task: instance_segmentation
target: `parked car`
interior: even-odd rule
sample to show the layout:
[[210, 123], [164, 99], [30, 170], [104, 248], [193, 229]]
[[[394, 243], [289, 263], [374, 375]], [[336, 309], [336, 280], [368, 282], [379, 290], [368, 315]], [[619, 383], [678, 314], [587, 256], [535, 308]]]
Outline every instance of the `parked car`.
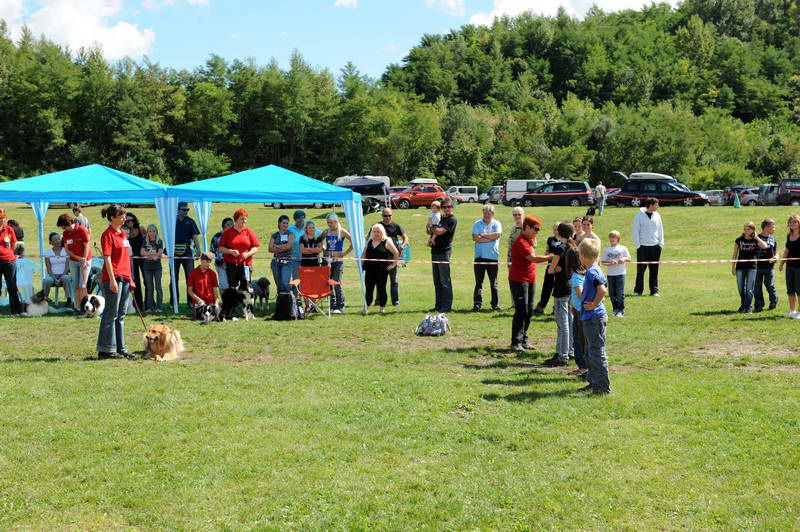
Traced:
[[591, 187], [586, 182], [578, 181], [551, 181], [542, 185], [530, 192], [525, 193], [519, 198], [512, 200], [511, 205], [538, 206], [549, 206], [562, 205], [579, 206], [586, 205], [593, 202]]
[[390, 194], [397, 192], [401, 192], [410, 188], [410, 185], [401, 185], [397, 186], [392, 186], [388, 189]]
[[735, 186], [724, 187], [725, 205], [733, 205], [734, 202], [733, 197], [734, 193], [740, 195], [740, 202], [741, 200], [741, 192], [747, 189], [752, 187], [752, 185], [733, 185]]
[[777, 198], [778, 205], [789, 205], [796, 206], [800, 205], [800, 178], [787, 178], [780, 180]]
[[708, 200], [708, 205], [716, 206], [720, 206], [725, 205], [725, 197], [722, 189], [715, 189], [711, 190], [702, 191], [699, 193], [705, 194]]
[[429, 207], [433, 201], [441, 201], [448, 197], [447, 193], [438, 185], [416, 185], [403, 191], [390, 194], [390, 200], [392, 205], [402, 209], [423, 207]]
[[628, 205], [636, 207], [641, 206], [644, 200], [649, 197], [658, 199], [660, 205], [683, 205], [687, 206], [698, 205], [706, 205], [708, 201], [707, 197], [700, 193], [692, 191], [669, 175], [642, 172], [631, 174], [627, 181], [619, 191], [607, 196], [607, 203], [622, 206]]
[[506, 181], [503, 202], [506, 205], [510, 205], [514, 204], [514, 200], [522, 197], [523, 194], [532, 191], [548, 181], [544, 179], [529, 179], [527, 180], [510, 180]]
[[478, 187], [474, 186], [452, 186], [448, 188], [447, 193], [450, 197], [461, 203], [473, 203], [479, 201]]
[[739, 193], [738, 192], [741, 205], [754, 206], [758, 205], [759, 191], [759, 187], [753, 186], [742, 189]]
[[491, 186], [479, 196], [479, 201], [483, 203], [501, 203], [503, 198], [503, 186]]
[[777, 200], [779, 185], [775, 184], [764, 184], [759, 187], [758, 196], [758, 205], [777, 205]]
[[271, 206], [275, 209], [304, 208], [313, 208], [317, 209], [330, 208], [335, 204], [331, 203], [313, 202], [314, 203], [306, 202], [297, 202], [281, 203], [277, 202], [272, 204], [264, 203], [264, 206]]

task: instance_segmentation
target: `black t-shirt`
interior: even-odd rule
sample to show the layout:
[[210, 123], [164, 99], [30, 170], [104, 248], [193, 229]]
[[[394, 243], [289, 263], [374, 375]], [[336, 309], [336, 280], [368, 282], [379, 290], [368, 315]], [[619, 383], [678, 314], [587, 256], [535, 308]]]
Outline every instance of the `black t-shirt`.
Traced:
[[392, 239], [393, 242], [397, 243], [401, 242], [404, 235], [404, 231], [400, 225], [394, 222], [388, 224], [381, 222], [384, 227], [386, 234], [388, 238]]
[[[566, 264], [567, 250], [563, 245], [554, 245], [551, 252], [555, 257], [559, 257], [557, 268], [561, 270], [555, 272], [554, 277], [553, 291], [552, 293], [553, 297], [566, 297], [570, 295], [570, 287], [569, 283], [570, 279], [568, 275]], [[556, 240], [556, 243], [561, 244], [561, 243]]]
[[[786, 258], [800, 259], [800, 237], [793, 241], [792, 241], [787, 234], [787, 239], [785, 247], [788, 252]], [[786, 268], [800, 268], [800, 260], [791, 260], [786, 262]]]
[[[300, 266], [319, 266], [319, 253], [302, 253]], [[322, 236], [316, 237], [310, 239], [304, 234], [300, 239], [300, 244], [309, 247], [320, 247], [322, 240]]]
[[452, 215], [447, 217], [442, 217], [441, 222], [435, 227], [440, 227], [446, 229], [446, 232], [440, 235], [437, 235], [434, 244], [431, 249], [432, 253], [443, 253], [449, 251], [451, 248], [453, 238], [457, 225], [457, 220], [455, 216]]
[[140, 227], [137, 236], [129, 237], [131, 249], [131, 254], [136, 257], [139, 257], [141, 254], [141, 250], [144, 240], [143, 233]]
[[776, 241], [774, 237], [761, 234], [759, 234], [759, 238], [765, 242], [769, 247], [765, 249], [758, 248], [757, 253], [757, 258], [761, 259], [757, 264], [757, 268], [761, 270], [769, 270], [774, 268], [774, 263], [762, 259], [769, 259], [776, 255], [777, 247]]
[[736, 270], [747, 270], [756, 268], [756, 262], [741, 262], [751, 260], [757, 258], [759, 248], [755, 238], [748, 239], [740, 236], [735, 241], [739, 248], [738, 259], [740, 262], [736, 263]]

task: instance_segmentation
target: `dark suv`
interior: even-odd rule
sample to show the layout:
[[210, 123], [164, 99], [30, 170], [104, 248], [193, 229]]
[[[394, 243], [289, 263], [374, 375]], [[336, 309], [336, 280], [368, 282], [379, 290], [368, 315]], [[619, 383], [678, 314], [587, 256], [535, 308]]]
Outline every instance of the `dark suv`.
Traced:
[[537, 206], [558, 206], [562, 205], [577, 206], [586, 205], [593, 202], [590, 186], [586, 182], [576, 181], [551, 181], [523, 194], [521, 197], [513, 199], [512, 205]]
[[800, 205], [800, 178], [789, 178], [785, 179], [780, 179], [777, 197], [777, 201], [778, 205], [789, 205], [796, 206]]
[[699, 205], [706, 205], [708, 201], [707, 197], [700, 193], [691, 191], [684, 185], [673, 179], [631, 179], [625, 183], [621, 189], [608, 197], [608, 203], [623, 206], [629, 205], [636, 207], [641, 206], [646, 198], [651, 197], [658, 199], [660, 205], [682, 205], [686, 206]]

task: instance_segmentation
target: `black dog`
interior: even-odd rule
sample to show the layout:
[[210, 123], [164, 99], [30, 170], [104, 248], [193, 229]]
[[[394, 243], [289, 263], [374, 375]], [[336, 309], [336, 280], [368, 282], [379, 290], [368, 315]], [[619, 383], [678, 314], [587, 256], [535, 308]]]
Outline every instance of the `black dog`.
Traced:
[[250, 286], [253, 290], [255, 302], [257, 303], [259, 309], [264, 310], [265, 306], [268, 310], [269, 305], [270, 287], [271, 283], [266, 277], [262, 277], [254, 281], [250, 281]]
[[222, 296], [221, 321], [231, 320], [235, 320], [234, 313], [238, 307], [242, 307], [245, 320], [249, 320], [254, 318], [252, 310], [254, 300], [252, 288], [246, 280], [242, 279], [238, 287], [234, 288], [230, 287], [222, 292]]
[[218, 305], [198, 304], [193, 308], [194, 319], [205, 324], [215, 321], [220, 321], [221, 310]]

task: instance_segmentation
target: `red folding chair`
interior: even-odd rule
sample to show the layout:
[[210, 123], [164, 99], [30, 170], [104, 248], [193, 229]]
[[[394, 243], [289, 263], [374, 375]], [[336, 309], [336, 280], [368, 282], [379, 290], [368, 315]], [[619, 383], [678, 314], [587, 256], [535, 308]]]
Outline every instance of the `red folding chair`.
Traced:
[[[330, 319], [330, 302], [329, 297], [331, 293], [331, 287], [334, 285], [340, 285], [341, 283], [330, 279], [331, 268], [327, 266], [307, 267], [300, 266], [299, 269], [299, 278], [291, 281], [290, 284], [297, 287], [299, 295], [305, 298], [309, 302], [311, 309], [324, 315]], [[328, 309], [327, 313], [319, 306], [318, 302], [324, 299], [328, 300]]]

